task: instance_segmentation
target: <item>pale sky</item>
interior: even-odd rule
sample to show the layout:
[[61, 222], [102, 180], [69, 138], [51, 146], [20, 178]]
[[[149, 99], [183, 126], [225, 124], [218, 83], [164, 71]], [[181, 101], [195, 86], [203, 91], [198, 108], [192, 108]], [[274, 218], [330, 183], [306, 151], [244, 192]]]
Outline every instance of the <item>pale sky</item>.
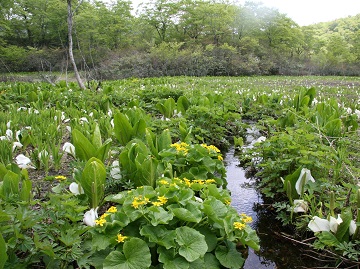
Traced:
[[[287, 14], [287, 16], [293, 19], [297, 23], [301, 26], [308, 25], [314, 23], [331, 21], [339, 18], [343, 18], [348, 16], [352, 16], [360, 13], [360, 0], [254, 0], [251, 2], [262, 2], [266, 6], [278, 9], [279, 12]], [[136, 8], [138, 4], [147, 1], [136, 0], [132, 0], [134, 8], [135, 6]], [[243, 5], [246, 0], [237, 0], [233, 1]], [[103, 0], [108, 1], [110, 0]]]
[[[284, 13], [293, 20], [301, 26], [308, 25], [314, 23], [331, 21], [340, 18], [356, 15], [360, 13], [360, 0], [264, 0], [260, 0], [264, 5], [269, 7], [273, 7], [279, 10], [279, 12]], [[245, 1], [240, 0], [239, 3], [244, 3]]]

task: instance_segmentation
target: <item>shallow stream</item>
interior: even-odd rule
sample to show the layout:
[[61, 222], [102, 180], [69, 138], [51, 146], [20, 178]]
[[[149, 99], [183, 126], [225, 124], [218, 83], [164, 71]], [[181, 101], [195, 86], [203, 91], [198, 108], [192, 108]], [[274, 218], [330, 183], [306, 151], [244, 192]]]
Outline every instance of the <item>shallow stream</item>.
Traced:
[[[257, 253], [250, 248], [243, 269], [284, 269], [307, 268], [314, 266], [321, 266], [314, 264], [316, 260], [306, 258], [306, 251], [300, 248], [299, 244], [293, 242], [278, 235], [283, 229], [279, 220], [275, 219], [275, 212], [271, 212], [268, 206], [264, 205], [262, 200], [254, 185], [254, 179], [250, 179], [246, 178], [244, 168], [240, 166], [238, 154], [232, 146], [225, 156], [224, 160], [226, 165], [228, 186], [227, 186], [231, 193], [232, 201], [232, 205], [240, 213], [245, 213], [252, 217], [253, 221], [250, 226], [256, 230], [260, 240], [260, 249]], [[247, 138], [245, 142], [246, 147], [252, 146], [250, 144], [261, 136], [252, 128], [247, 131]]]

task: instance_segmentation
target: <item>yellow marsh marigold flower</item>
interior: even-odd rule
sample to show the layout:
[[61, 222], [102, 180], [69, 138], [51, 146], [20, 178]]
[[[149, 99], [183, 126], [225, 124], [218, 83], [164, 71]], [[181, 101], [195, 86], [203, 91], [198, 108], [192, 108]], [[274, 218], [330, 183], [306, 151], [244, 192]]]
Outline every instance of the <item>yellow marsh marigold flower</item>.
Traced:
[[140, 196], [134, 198], [133, 203], [132, 201], [132, 206], [136, 209], [141, 205], [145, 205], [149, 202], [149, 198], [145, 198], [147, 197], [143, 198], [140, 194]]
[[223, 157], [220, 155], [217, 156], [218, 160], [223, 161]]
[[169, 182], [163, 179], [159, 181], [160, 184], [167, 185], [169, 184]]
[[164, 204], [169, 200], [164, 196], [159, 196], [158, 199], [159, 202], [163, 204]]
[[205, 181], [200, 179], [196, 179], [198, 180], [193, 180], [193, 183], [197, 183], [201, 185], [205, 183]]
[[106, 213], [104, 213], [101, 217], [100, 215], [100, 219], [104, 219], [108, 216], [110, 215]]
[[188, 152], [188, 148], [187, 148], [189, 145], [183, 142], [179, 143], [181, 144], [177, 143], [171, 144], [171, 147], [174, 147], [176, 149], [178, 153], [183, 153], [185, 156]]
[[156, 202], [152, 202], [152, 203], [154, 206], [158, 206], [158, 207], [162, 205], [163, 205], [163, 203], [155, 201]]
[[246, 213], [241, 213], [240, 216], [242, 217], [242, 221], [245, 223], [249, 223], [253, 221], [252, 217], [245, 214]]
[[205, 183], [207, 184], [216, 183], [215, 179], [209, 179], [205, 180]]
[[244, 223], [238, 222], [234, 222], [233, 224], [234, 228], [239, 230], [243, 230], [246, 226]]
[[185, 178], [183, 179], [185, 183], [188, 187], [191, 187], [192, 183], [189, 179]]
[[102, 218], [95, 220], [95, 224], [97, 225], [102, 226], [106, 223], [106, 219]]
[[117, 212], [117, 208], [115, 206], [111, 206], [107, 211], [107, 212], [112, 213], [113, 213]]
[[226, 205], [230, 205], [231, 203], [231, 201], [227, 199], [226, 198], [224, 202]]
[[120, 235], [122, 234], [117, 234], [117, 239], [115, 240], [119, 243], [121, 243], [125, 241], [125, 239], [129, 238], [126, 236]]
[[211, 150], [215, 151], [215, 152], [219, 153], [220, 151], [216, 146], [212, 145], [208, 146], [208, 149]]
[[61, 180], [65, 180], [68, 179], [64, 176], [61, 175], [57, 176], [54, 178], [61, 181]]

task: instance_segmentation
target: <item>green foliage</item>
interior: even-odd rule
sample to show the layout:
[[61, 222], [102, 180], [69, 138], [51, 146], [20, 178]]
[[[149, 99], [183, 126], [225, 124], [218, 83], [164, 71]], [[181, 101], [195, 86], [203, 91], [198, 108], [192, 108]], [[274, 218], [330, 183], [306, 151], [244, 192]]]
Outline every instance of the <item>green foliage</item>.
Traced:
[[103, 144], [102, 142], [100, 130], [98, 124], [96, 124], [94, 131], [92, 135], [91, 140], [87, 139], [79, 130], [75, 129], [72, 132], [72, 137], [75, 148], [75, 154], [78, 159], [82, 161], [87, 161], [91, 158], [94, 157], [104, 162], [107, 157], [108, 157], [108, 153], [110, 148], [111, 139], [107, 139]]
[[104, 164], [98, 159], [92, 156], [87, 162], [82, 172], [81, 180], [80, 182], [85, 194], [89, 201], [91, 208], [97, 208], [102, 201], [104, 194], [104, 188], [106, 177], [106, 170]]
[[130, 141], [135, 138], [142, 138], [145, 134], [146, 126], [146, 122], [144, 119], [145, 115], [143, 110], [135, 107], [131, 109], [125, 114], [120, 112], [114, 115], [114, 125], [115, 135], [119, 143], [124, 146]]
[[[168, 268], [208, 263], [218, 265], [219, 263], [226, 268], [235, 268], [242, 265], [244, 260], [240, 252], [236, 251], [235, 246], [237, 242], [241, 242], [244, 247], [249, 246], [255, 249], [259, 249], [257, 236], [247, 224], [252, 219], [245, 215], [240, 215], [229, 205], [230, 197], [227, 191], [217, 187], [213, 179], [190, 181], [185, 178], [176, 178], [172, 179], [164, 177], [159, 179], [155, 189], [149, 186], [139, 187], [130, 191], [126, 191], [107, 197], [106, 200], [121, 204], [114, 213], [107, 213], [99, 218], [105, 220], [103, 224], [97, 225], [93, 231], [93, 242], [98, 242], [99, 238], [106, 241], [101, 245], [95, 244], [110, 253], [104, 262], [104, 267], [113, 266], [127, 264], [138, 263], [139, 268], [149, 265], [151, 254], [153, 267], [160, 264]], [[130, 254], [130, 245], [135, 245], [135, 240], [138, 244], [136, 249]], [[158, 260], [153, 258], [159, 255]], [[119, 252], [114, 248], [124, 251]], [[198, 192], [200, 197], [196, 196]]]

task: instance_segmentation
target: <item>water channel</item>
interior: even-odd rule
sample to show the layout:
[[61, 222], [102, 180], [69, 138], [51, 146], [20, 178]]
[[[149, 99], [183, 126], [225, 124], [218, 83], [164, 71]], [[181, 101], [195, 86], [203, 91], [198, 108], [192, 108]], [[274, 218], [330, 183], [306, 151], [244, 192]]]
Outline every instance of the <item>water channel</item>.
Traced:
[[[225, 161], [227, 172], [228, 189], [230, 190], [232, 199], [232, 205], [240, 213], [245, 213], [253, 218], [253, 222], [251, 224], [252, 228], [256, 230], [260, 240], [260, 250], [256, 252], [249, 248], [248, 256], [244, 265], [243, 269], [285, 269], [308, 268], [315, 266], [320, 266], [315, 264], [315, 260], [307, 258], [304, 254], [304, 250], [297, 244], [281, 237], [277, 234], [283, 229], [279, 220], [275, 219], [275, 212], [271, 212], [268, 206], [264, 205], [260, 195], [255, 188], [255, 180], [250, 178], [246, 178], [245, 171], [240, 165], [238, 154], [242, 154], [235, 151], [235, 147], [231, 147], [225, 156]], [[247, 129], [247, 135], [245, 143], [245, 148], [251, 146], [253, 142], [261, 136], [254, 128]]]

